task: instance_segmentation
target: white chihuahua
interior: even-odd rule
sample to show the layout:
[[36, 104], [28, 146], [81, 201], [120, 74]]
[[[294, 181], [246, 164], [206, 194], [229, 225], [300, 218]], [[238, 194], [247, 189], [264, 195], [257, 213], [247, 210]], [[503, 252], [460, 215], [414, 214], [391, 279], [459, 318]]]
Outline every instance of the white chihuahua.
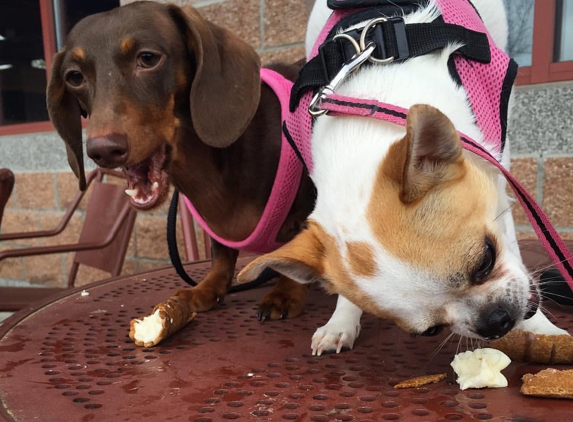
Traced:
[[[463, 45], [454, 43], [396, 64], [361, 66], [335, 90], [337, 94], [398, 105], [409, 109], [405, 127], [372, 118], [324, 115], [316, 118], [312, 131], [311, 149], [313, 166], [309, 169], [318, 192], [316, 205], [305, 230], [287, 245], [254, 261], [243, 270], [239, 278], [242, 283], [256, 278], [267, 266], [301, 283], [320, 282], [327, 291], [339, 295], [336, 310], [326, 325], [318, 329], [311, 340], [313, 353], [352, 347], [360, 331], [360, 318], [363, 311], [392, 320], [409, 333], [433, 335], [446, 325], [461, 336], [484, 339], [500, 338], [514, 327], [543, 334], [566, 334], [549, 322], [539, 310], [537, 286], [521, 260], [504, 179], [500, 172], [480, 157], [463, 149], [458, 130], [493, 152], [477, 122], [465, 89], [451, 75], [447, 60]], [[471, 0], [497, 46], [501, 49], [506, 47], [507, 27], [502, 0]], [[327, 6], [327, 0], [317, 0], [308, 25], [307, 52], [312, 51], [319, 34], [332, 12]], [[430, 2], [410, 12], [397, 11], [406, 24], [433, 22], [441, 17], [437, 3]], [[507, 168], [509, 164], [509, 146], [506, 142], [504, 152], [498, 151], [498, 159]], [[365, 28], [366, 20], [340, 30]]]

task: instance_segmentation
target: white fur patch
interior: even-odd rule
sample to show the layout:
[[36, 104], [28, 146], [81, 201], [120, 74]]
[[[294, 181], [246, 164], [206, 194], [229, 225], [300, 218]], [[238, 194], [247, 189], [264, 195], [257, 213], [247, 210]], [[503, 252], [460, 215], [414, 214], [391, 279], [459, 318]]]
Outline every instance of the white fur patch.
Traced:
[[335, 311], [327, 324], [322, 327], [318, 328], [313, 336], [311, 346], [312, 350], [312, 354], [320, 356], [324, 351], [335, 351], [339, 354], [343, 348], [352, 349], [355, 341], [360, 332], [360, 318], [362, 314], [362, 310], [342, 296], [339, 295]]

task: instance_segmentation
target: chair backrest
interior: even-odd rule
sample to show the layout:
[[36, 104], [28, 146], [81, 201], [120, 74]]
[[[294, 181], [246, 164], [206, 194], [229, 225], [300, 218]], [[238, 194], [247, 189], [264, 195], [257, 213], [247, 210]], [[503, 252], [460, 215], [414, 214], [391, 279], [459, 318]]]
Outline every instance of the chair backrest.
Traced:
[[13, 189], [14, 185], [14, 176], [13, 172], [3, 167], [0, 171], [0, 225], [1, 225], [4, 209], [9, 199]]
[[[92, 191], [87, 207], [83, 226], [79, 239], [79, 243], [102, 243], [116, 230], [116, 234], [110, 244], [102, 248], [76, 252], [69, 276], [68, 285], [73, 286], [79, 263], [108, 272], [113, 276], [119, 275], [125, 258], [136, 216], [136, 211], [131, 207], [129, 197], [124, 193], [125, 187], [114, 183], [104, 183], [101, 176], [92, 181]], [[118, 177], [118, 173], [106, 171], [105, 173]], [[96, 171], [104, 172], [100, 168]]]

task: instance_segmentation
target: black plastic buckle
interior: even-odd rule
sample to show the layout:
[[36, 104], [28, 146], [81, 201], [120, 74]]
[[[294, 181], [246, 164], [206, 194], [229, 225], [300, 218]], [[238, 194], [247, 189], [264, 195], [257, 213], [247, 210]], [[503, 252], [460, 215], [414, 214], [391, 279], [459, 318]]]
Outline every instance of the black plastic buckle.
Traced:
[[[393, 17], [384, 22], [377, 24], [373, 29], [372, 35], [367, 34], [366, 41], [370, 41], [375, 43], [377, 47], [373, 55], [374, 58], [380, 60], [385, 60], [391, 57], [395, 60], [406, 60], [409, 56], [408, 42], [406, 32], [406, 25], [402, 17]], [[391, 49], [387, 42], [394, 39], [395, 43], [395, 48]], [[387, 32], [388, 31], [393, 31], [393, 36]]]
[[[329, 81], [333, 78], [329, 74], [329, 67], [333, 67], [333, 62], [336, 62], [336, 73], [342, 65], [350, 60], [358, 53], [355, 47], [349, 40], [342, 38], [338, 38], [336, 39], [331, 39], [319, 46], [318, 53], [321, 62], [324, 79]], [[355, 30], [344, 33], [355, 39], [357, 45], [360, 36], [359, 32]], [[339, 54], [340, 58], [336, 59]]]

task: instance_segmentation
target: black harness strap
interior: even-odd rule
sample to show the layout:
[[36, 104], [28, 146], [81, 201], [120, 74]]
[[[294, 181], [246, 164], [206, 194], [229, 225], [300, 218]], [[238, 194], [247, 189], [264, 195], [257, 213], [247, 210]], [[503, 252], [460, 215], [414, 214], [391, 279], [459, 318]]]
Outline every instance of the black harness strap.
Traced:
[[416, 1], [410, 0], [327, 0], [327, 6], [332, 10], [350, 10], [360, 8], [375, 7], [383, 5], [390, 5], [394, 7], [405, 7], [409, 6], [413, 3], [416, 3]]
[[[405, 24], [403, 18], [394, 17], [378, 24], [368, 32], [365, 38], [365, 46], [374, 41], [377, 47], [371, 57], [380, 60], [392, 58], [396, 62], [423, 55], [455, 43], [464, 44], [455, 52], [472, 60], [488, 64], [491, 60], [491, 56], [488, 39], [486, 34], [470, 30], [461, 26], [447, 23], [437, 20], [431, 23]], [[309, 89], [315, 89], [327, 85], [343, 66], [356, 52], [352, 43], [344, 38], [332, 38], [319, 47], [318, 55], [309, 61], [301, 70], [293, 87], [289, 106], [291, 112], [295, 110], [303, 94]], [[362, 29], [343, 32], [358, 42]]]
[[[170, 259], [178, 275], [182, 279], [188, 284], [192, 286], [197, 286], [198, 283], [188, 275], [183, 266], [179, 253], [176, 238], [176, 224], [179, 195], [178, 189], [174, 189], [172, 198], [168, 212], [167, 221], [167, 240]], [[248, 283], [236, 285], [230, 288], [228, 293], [234, 293], [250, 289], [258, 286], [278, 276], [280, 274], [270, 268], [266, 268], [259, 276], [258, 278]]]

